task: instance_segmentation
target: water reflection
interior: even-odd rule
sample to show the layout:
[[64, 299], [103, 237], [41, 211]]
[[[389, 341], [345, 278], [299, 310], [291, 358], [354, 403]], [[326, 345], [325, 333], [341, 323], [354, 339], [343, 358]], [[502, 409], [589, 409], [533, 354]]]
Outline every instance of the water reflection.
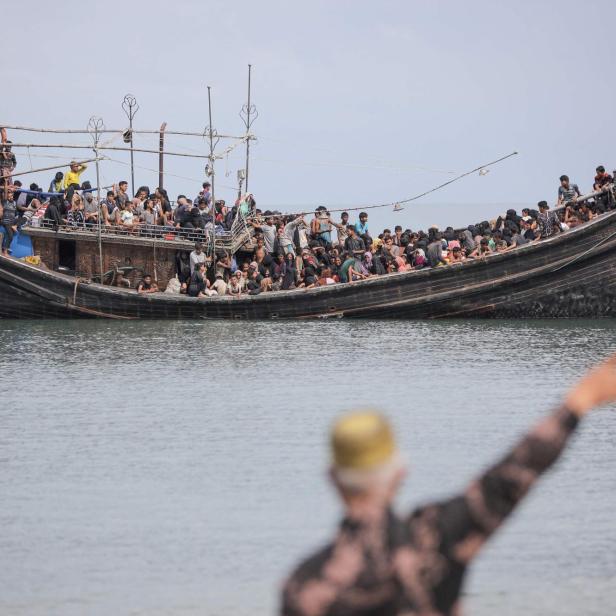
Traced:
[[[612, 321], [509, 321], [371, 322], [341, 320], [316, 322], [61, 322], [35, 323], [2, 321], [0, 443], [0, 569], [0, 611], [8, 613], [218, 613], [251, 614], [272, 612], [280, 578], [303, 552], [327, 538], [339, 510], [324, 477], [327, 463], [324, 434], [336, 413], [358, 405], [382, 406], [392, 417], [413, 468], [399, 500], [405, 507], [459, 489], [537, 416], [555, 404], [566, 383], [599, 357], [616, 348], [616, 328]], [[616, 591], [606, 581], [615, 577], [613, 511], [616, 505], [614, 416], [605, 410], [590, 420], [555, 473], [551, 474], [481, 558], [470, 582], [469, 613], [532, 613], [575, 614], [616, 604]], [[582, 588], [601, 588], [601, 593], [577, 592]]]

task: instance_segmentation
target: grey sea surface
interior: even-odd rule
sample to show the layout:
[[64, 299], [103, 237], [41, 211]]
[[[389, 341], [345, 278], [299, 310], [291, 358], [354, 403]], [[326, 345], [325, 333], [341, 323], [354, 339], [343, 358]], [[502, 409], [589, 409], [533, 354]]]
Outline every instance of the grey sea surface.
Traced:
[[[555, 406], [569, 383], [592, 363], [616, 349], [616, 323], [610, 320], [389, 322], [336, 320], [313, 322], [0, 322], [0, 614], [23, 615], [270, 614], [276, 612], [281, 581], [302, 556], [324, 543], [335, 529], [341, 509], [327, 480], [327, 430], [340, 411], [366, 406], [382, 408], [391, 417], [411, 470], [396, 502], [399, 511], [461, 491], [487, 464], [497, 460], [534, 421]], [[542, 481], [480, 555], [467, 581], [464, 604], [468, 615], [616, 614], [616, 410], [603, 408], [587, 418], [557, 466]]]

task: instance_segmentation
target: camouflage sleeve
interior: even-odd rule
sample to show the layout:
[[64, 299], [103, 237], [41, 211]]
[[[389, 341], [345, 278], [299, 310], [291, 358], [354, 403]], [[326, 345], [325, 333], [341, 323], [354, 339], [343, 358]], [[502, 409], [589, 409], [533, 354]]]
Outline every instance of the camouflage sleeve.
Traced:
[[528, 434], [523, 437], [505, 457], [470, 484], [464, 494], [444, 504], [439, 508], [438, 523], [441, 539], [441, 551], [449, 558], [461, 564], [466, 564], [473, 558], [491, 535], [513, 511], [516, 506], [528, 492], [540, 475], [548, 469], [558, 458], [579, 421], [578, 417], [565, 407], [561, 407], [534, 427]]

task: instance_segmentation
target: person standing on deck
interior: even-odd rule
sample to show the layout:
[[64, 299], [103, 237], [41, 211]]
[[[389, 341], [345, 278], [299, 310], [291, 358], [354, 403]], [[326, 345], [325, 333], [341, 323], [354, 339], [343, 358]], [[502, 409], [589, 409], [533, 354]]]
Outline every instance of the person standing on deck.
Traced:
[[116, 195], [116, 200], [119, 206], [122, 207], [126, 206], [129, 202], [130, 198], [128, 194], [128, 182], [125, 180], [121, 180], [118, 184], [113, 186], [113, 189]]
[[[16, 159], [15, 155], [12, 151], [11, 143], [8, 139], [6, 130], [3, 126], [0, 130], [0, 137], [1, 141], [0, 150], [0, 185], [5, 191], [7, 187], [12, 184], [12, 174], [16, 166]], [[6, 195], [2, 195], [2, 198], [6, 198]]]
[[359, 221], [355, 224], [355, 228], [356, 232], [360, 237], [365, 235], [369, 235], [368, 226], [368, 216], [366, 212], [361, 212], [359, 215]]
[[361, 237], [358, 237], [355, 226], [349, 225], [347, 227], [347, 237], [344, 244], [344, 249], [351, 254], [356, 257], [361, 258], [366, 251], [366, 247], [365, 243]]
[[274, 253], [276, 238], [276, 227], [273, 223], [272, 217], [265, 217], [265, 222], [260, 222], [251, 221], [251, 224], [254, 228], [262, 231], [263, 235], [265, 250], [269, 255]]
[[542, 201], [538, 202], [539, 214], [537, 218], [538, 229], [540, 238], [543, 239], [550, 237], [561, 230], [560, 222], [555, 212], [549, 211], [549, 207], [546, 201]]
[[332, 455], [330, 477], [343, 503], [345, 516], [332, 543], [306, 560], [293, 572], [284, 585], [281, 612], [285, 616], [399, 615], [448, 615], [461, 613], [460, 599], [467, 569], [491, 536], [514, 510], [538, 479], [558, 458], [581, 419], [592, 409], [616, 401], [616, 354], [588, 373], [568, 392], [562, 405], [540, 422], [510, 450], [508, 454], [452, 498], [423, 506], [402, 519], [392, 512], [392, 504], [406, 470], [396, 446], [392, 429], [384, 416], [374, 412], [358, 412], [342, 417], [334, 424], [330, 439]]
[[320, 245], [326, 248], [330, 247], [332, 242], [332, 230], [333, 226], [330, 220], [330, 216], [327, 210], [324, 206], [319, 206], [315, 211], [315, 217], [311, 222], [311, 234], [314, 239], [319, 242]]
[[570, 202], [575, 200], [578, 197], [582, 195], [577, 184], [571, 184], [568, 176], [563, 174], [560, 178], [560, 185], [558, 191], [558, 205], [563, 205]]
[[348, 236], [347, 227], [349, 223], [349, 214], [346, 212], [341, 212], [341, 222], [337, 223], [333, 221], [331, 221], [337, 231], [338, 245], [343, 247]]
[[190, 253], [189, 257], [190, 269], [190, 273], [193, 274], [196, 268], [202, 263], [206, 263], [206, 256], [203, 250], [203, 245], [199, 242], [195, 244], [195, 249]]
[[12, 188], [6, 188], [6, 198], [1, 198], [0, 203], [0, 232], [2, 235], [2, 255], [8, 256], [11, 243], [17, 222], [17, 205], [14, 199], [14, 192]]
[[295, 232], [299, 227], [301, 225], [305, 225], [304, 217], [301, 215], [287, 223], [278, 237], [279, 243], [285, 255], [292, 254], [295, 256], [295, 251], [294, 238]]

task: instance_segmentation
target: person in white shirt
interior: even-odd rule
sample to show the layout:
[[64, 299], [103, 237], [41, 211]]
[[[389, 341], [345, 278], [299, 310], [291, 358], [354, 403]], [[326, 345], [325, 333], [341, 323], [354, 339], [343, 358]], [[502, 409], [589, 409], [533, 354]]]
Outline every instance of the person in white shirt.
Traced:
[[195, 243], [195, 249], [191, 252], [189, 258], [191, 275], [194, 271], [196, 266], [201, 263], [205, 263], [206, 259], [205, 253], [203, 252], [203, 248], [201, 243]]

